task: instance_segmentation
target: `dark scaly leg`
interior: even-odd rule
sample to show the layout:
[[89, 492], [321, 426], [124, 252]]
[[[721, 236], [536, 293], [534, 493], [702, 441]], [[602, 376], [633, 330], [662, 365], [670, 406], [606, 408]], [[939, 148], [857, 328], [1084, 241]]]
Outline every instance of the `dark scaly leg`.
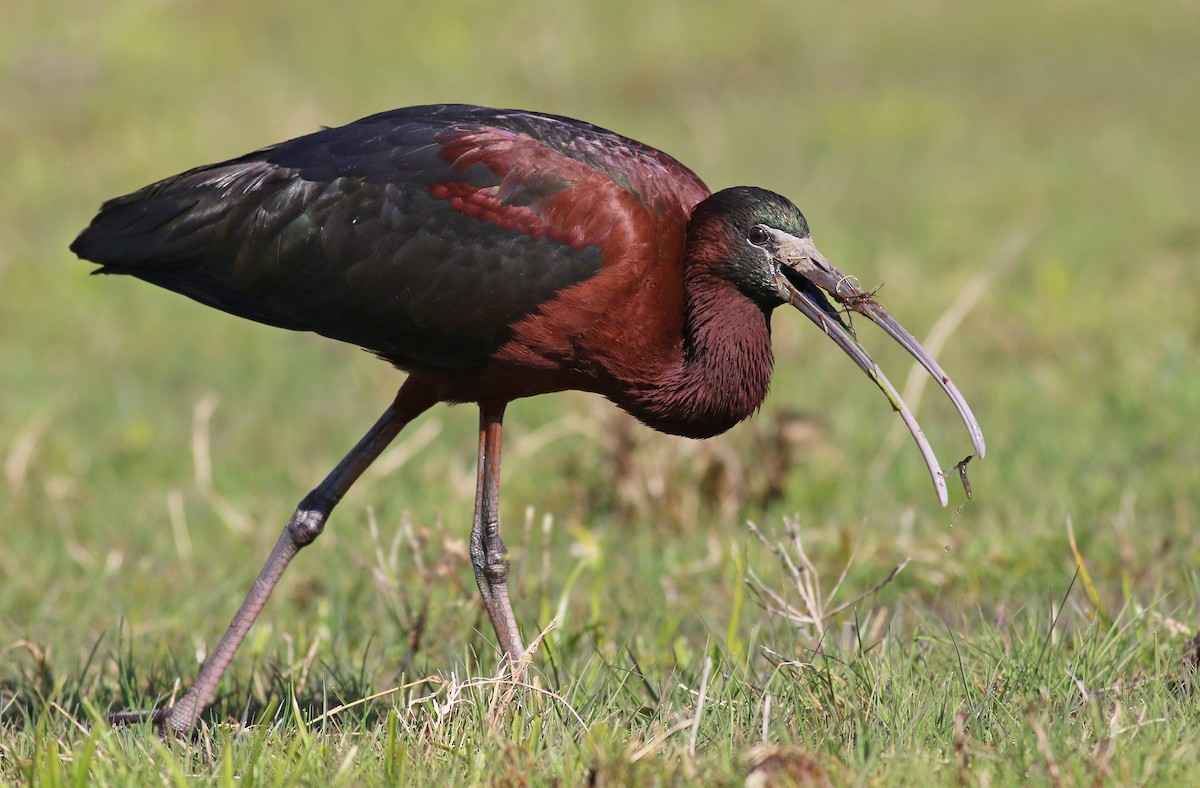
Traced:
[[508, 552], [500, 536], [498, 507], [499, 497], [502, 421], [506, 403], [481, 403], [476, 506], [470, 541], [470, 554], [477, 583], [503, 652], [515, 666], [524, 654], [524, 648], [510, 601], [506, 583], [509, 570]]
[[149, 716], [162, 733], [186, 734], [193, 728], [203, 710], [213, 700], [220, 679], [288, 565], [300, 549], [313, 542], [322, 532], [328, 516], [350, 487], [389, 444], [405, 425], [436, 402], [432, 391], [410, 380], [402, 386], [393, 403], [366, 434], [321, 483], [303, 499], [290, 519], [248, 594], [219, 643], [207, 659], [189, 691], [172, 706], [149, 712], [123, 712], [108, 717], [111, 724], [137, 723]]

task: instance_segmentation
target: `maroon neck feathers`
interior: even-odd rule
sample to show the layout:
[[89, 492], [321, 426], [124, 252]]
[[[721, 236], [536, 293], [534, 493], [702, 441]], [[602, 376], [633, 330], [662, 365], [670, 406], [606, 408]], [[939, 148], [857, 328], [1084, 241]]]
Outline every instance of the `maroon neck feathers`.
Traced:
[[699, 439], [723, 433], [755, 412], [767, 395], [773, 364], [768, 312], [742, 293], [729, 281], [712, 275], [706, 268], [691, 261], [685, 267], [685, 293], [686, 305], [681, 352], [678, 363], [669, 366], [645, 387], [631, 393], [630, 400], [618, 403], [642, 422], [659, 431]]

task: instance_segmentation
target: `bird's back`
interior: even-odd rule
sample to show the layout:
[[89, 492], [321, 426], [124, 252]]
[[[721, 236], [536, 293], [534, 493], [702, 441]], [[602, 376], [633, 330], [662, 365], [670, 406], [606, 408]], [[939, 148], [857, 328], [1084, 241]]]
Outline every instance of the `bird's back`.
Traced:
[[564, 289], [594, 277], [614, 254], [614, 229], [663, 215], [684, 217], [708, 192], [696, 175], [664, 153], [586, 123], [548, 115], [454, 104], [394, 110], [271, 146], [230, 161], [194, 169], [108, 202], [71, 247], [78, 255], [101, 264], [100, 273], [127, 273], [238, 316], [289, 329], [310, 330], [372, 350], [407, 368], [460, 369], [481, 365], [512, 336], [512, 327]]

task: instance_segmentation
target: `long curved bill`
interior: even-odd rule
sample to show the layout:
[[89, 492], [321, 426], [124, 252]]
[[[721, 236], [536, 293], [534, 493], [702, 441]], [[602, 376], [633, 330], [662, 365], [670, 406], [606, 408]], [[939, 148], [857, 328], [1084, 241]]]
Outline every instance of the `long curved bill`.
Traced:
[[919, 424], [890, 381], [862, 347], [829, 299], [867, 317], [896, 341], [930, 373], [955, 406], [968, 430], [977, 456], [984, 457], [986, 449], [982, 431], [968, 404], [955, 385], [937, 362], [904, 327], [893, 318], [866, 292], [822, 256], [809, 237], [800, 238], [778, 231], [774, 232], [780, 253], [777, 281], [781, 297], [820, 327], [883, 391], [910, 431], [930, 472], [939, 500], [943, 506], [948, 504], [945, 476]]

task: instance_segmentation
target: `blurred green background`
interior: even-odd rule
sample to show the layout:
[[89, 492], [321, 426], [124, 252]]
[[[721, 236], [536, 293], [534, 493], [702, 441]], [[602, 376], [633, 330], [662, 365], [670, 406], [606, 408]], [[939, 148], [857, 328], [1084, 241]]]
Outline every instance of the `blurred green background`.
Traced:
[[[400, 375], [353, 348], [239, 321], [135, 281], [91, 278], [66, 247], [102, 201], [190, 167], [392, 107], [460, 101], [541, 110], [585, 119], [671, 152], [715, 188], [750, 183], [785, 193], [805, 211], [823, 253], [878, 292], [880, 301], [921, 339], [947, 310], [978, 296], [939, 354], [984, 425], [990, 456], [969, 466], [976, 497], [959, 512], [939, 509], [912, 446], [876, 457], [896, 419], [872, 385], [805, 320], [780, 313], [775, 321], [777, 377], [759, 420], [701, 446], [629, 431], [611, 407], [575, 393], [513, 405], [508, 420], [504, 512], [517, 566], [518, 614], [529, 632], [564, 598], [567, 631], [594, 639], [639, 637], [696, 649], [725, 629], [739, 582], [727, 554], [733, 544], [755, 556], [743, 520], [772, 524], [797, 511], [815, 557], [835, 567], [852, 544], [861, 552], [855, 572], [872, 579], [908, 555], [917, 559], [884, 594], [886, 603], [951, 614], [1040, 604], [1067, 591], [1075, 567], [1064, 529], [1070, 519], [1103, 600], [1117, 609], [1131, 593], [1161, 594], [1193, 624], [1197, 594], [1200, 385], [1200, 100], [1200, 7], [1194, 2], [843, 2], [389, 3], [9, 0], [0, 29], [0, 482], [0, 646], [26, 639], [52, 651], [67, 672], [104, 633], [123, 632], [137, 653], [181, 654], [215, 640], [291, 510], [387, 405]], [[422, 591], [403, 549], [394, 589], [380, 593], [369, 514], [389, 541], [405, 515], [428, 534], [432, 563], [466, 537], [473, 498], [474, 408], [429, 413], [402, 445], [420, 452], [355, 487], [316, 546], [302, 554], [257, 630], [261, 650], [327, 633], [351, 654], [375, 636], [391, 660], [403, 653], [405, 599]], [[438, 583], [432, 667], [449, 661], [480, 625], [468, 567], [460, 559]], [[920, 420], [946, 465], [971, 450], [949, 404], [926, 391]], [[875, 331], [862, 339], [898, 385], [909, 363]], [[193, 463], [197, 435], [209, 436], [212, 485]], [[771, 441], [789, 419], [806, 427], [780, 455]], [[554, 515], [546, 566], [539, 552], [542, 513]], [[749, 608], [730, 631], [754, 627], [767, 614]], [[776, 472], [782, 488], [768, 495], [755, 484]], [[621, 468], [631, 444], [644, 465]]]

